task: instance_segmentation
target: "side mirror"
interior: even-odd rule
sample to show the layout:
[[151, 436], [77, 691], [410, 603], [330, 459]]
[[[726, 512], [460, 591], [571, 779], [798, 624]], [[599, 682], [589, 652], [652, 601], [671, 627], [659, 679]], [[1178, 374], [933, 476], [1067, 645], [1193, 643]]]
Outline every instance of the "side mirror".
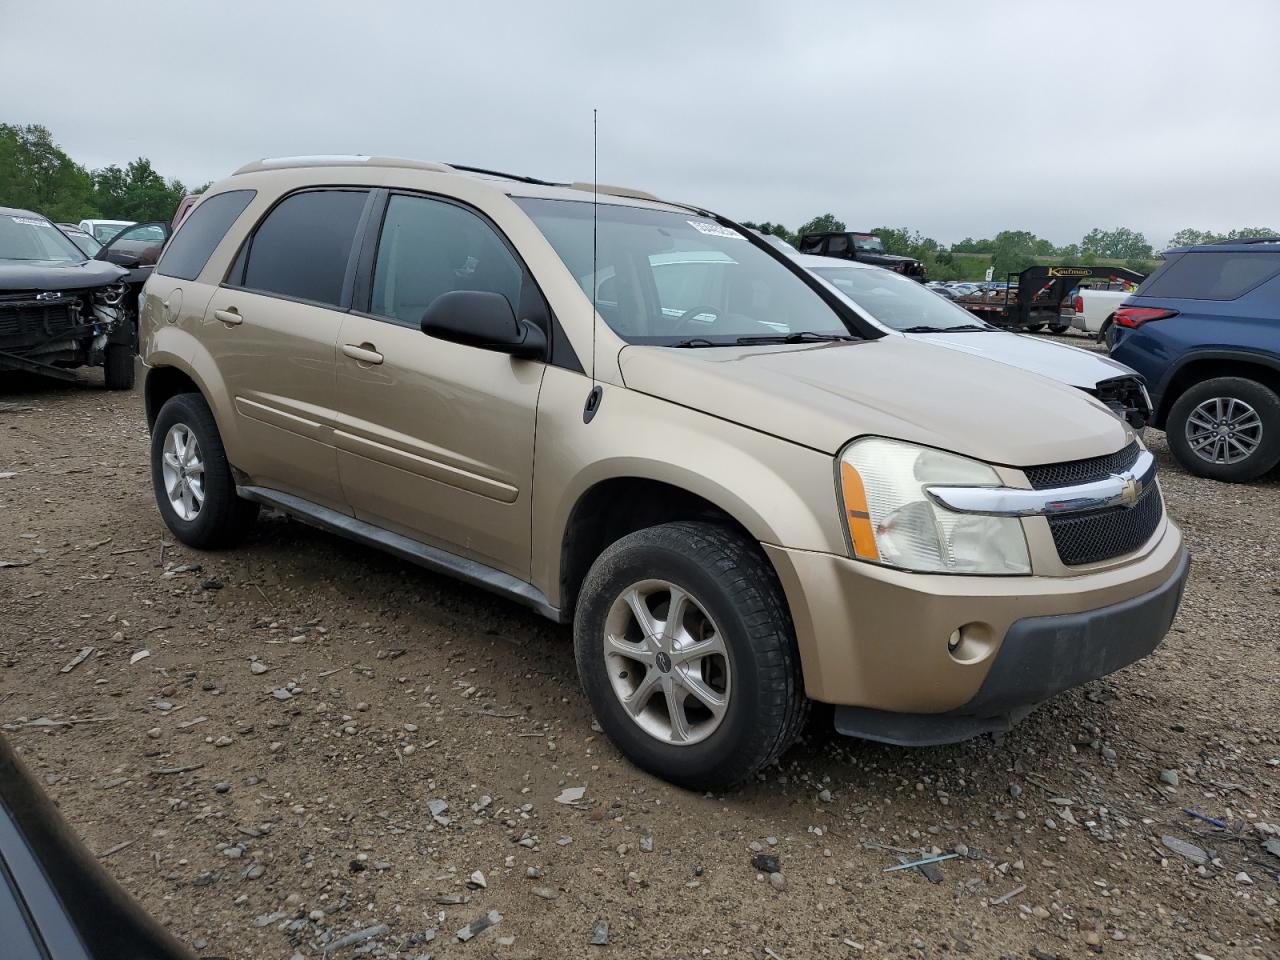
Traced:
[[452, 291], [437, 297], [428, 307], [421, 321], [421, 332], [438, 339], [508, 354], [519, 358], [545, 359], [547, 343], [545, 335], [539, 327], [527, 320], [518, 320], [508, 300], [499, 293], [476, 291]]

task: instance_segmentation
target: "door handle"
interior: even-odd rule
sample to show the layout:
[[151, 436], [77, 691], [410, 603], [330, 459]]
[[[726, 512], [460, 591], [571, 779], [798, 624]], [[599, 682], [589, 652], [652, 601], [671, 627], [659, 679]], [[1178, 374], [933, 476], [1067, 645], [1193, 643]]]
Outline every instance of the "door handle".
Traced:
[[372, 344], [366, 342], [360, 345], [346, 344], [342, 346], [343, 354], [362, 363], [375, 364], [381, 364], [384, 359], [383, 355], [376, 350]]
[[243, 318], [234, 307], [226, 310], [220, 309], [215, 309], [214, 314], [215, 319], [227, 325], [238, 325], [243, 323]]

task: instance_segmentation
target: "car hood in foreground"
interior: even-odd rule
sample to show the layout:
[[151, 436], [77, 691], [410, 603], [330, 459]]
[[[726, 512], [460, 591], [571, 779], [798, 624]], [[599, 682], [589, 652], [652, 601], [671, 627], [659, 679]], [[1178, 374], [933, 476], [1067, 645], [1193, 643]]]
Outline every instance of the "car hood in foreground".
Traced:
[[1101, 403], [1073, 387], [995, 362], [902, 337], [885, 337], [875, 341], [685, 349], [631, 345], [621, 350], [620, 365], [626, 387], [825, 452], [836, 453], [848, 440], [861, 435], [878, 435], [934, 446], [996, 464], [1026, 466], [1082, 459], [1116, 452], [1132, 439], [1132, 432]]
[[972, 331], [964, 332], [909, 335], [915, 339], [1000, 362], [1084, 389], [1093, 389], [1099, 382], [1120, 377], [1137, 375], [1132, 369], [1108, 357], [1075, 347], [1030, 336], [998, 331]]
[[95, 260], [75, 261], [36, 261], [0, 259], [0, 294], [11, 291], [39, 290], [48, 291], [67, 291], [104, 286], [115, 282], [127, 275], [128, 271], [114, 264]]

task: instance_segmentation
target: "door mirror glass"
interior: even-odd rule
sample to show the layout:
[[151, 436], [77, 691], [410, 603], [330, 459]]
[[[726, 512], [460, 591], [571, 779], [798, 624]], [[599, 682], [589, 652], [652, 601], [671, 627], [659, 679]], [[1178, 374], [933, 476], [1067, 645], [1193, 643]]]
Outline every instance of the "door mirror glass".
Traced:
[[501, 294], [483, 291], [463, 290], [444, 293], [431, 302], [421, 320], [421, 328], [424, 333], [442, 340], [527, 358], [541, 359], [545, 357], [546, 339], [541, 329], [527, 320], [518, 320], [507, 298]]

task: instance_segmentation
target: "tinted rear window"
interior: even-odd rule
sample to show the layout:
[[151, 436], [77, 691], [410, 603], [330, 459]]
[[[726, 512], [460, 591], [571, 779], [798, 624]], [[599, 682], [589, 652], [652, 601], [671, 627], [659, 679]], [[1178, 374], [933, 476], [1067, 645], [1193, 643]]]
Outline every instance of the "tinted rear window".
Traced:
[[249, 243], [242, 285], [248, 289], [335, 306], [340, 305], [342, 289], [359, 220], [367, 198], [367, 191], [323, 190], [295, 194], [280, 202], [259, 226]]
[[1172, 299], [1233, 300], [1280, 273], [1280, 254], [1260, 252], [1234, 252], [1192, 251], [1166, 263], [1140, 286], [1135, 295]]
[[195, 280], [204, 268], [208, 260], [231, 226], [257, 193], [253, 190], [238, 190], [212, 196], [199, 205], [184, 221], [164, 251], [156, 269], [160, 274], [186, 280]]

